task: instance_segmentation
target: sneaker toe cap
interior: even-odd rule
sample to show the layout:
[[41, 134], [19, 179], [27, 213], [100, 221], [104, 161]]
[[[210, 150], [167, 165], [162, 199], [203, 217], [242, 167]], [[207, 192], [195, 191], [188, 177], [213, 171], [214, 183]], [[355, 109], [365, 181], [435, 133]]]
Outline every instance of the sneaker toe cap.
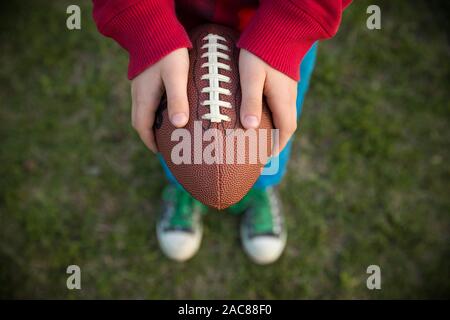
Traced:
[[279, 258], [283, 251], [285, 246], [285, 239], [272, 236], [258, 236], [253, 238], [244, 240], [244, 248], [247, 253], [252, 260], [256, 263], [261, 264], [267, 264], [275, 262]]
[[171, 231], [158, 234], [158, 239], [162, 250], [168, 257], [177, 261], [184, 261], [190, 259], [198, 250], [200, 243], [200, 238], [194, 234], [188, 232], [182, 231]]

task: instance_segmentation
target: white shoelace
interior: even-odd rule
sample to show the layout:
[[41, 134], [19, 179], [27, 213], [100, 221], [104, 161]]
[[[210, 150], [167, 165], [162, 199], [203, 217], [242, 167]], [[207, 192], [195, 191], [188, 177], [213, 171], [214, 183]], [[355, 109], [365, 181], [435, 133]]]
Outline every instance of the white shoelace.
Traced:
[[202, 54], [202, 58], [206, 57], [209, 60], [200, 67], [208, 68], [208, 72], [201, 77], [201, 80], [208, 80], [209, 84], [207, 87], [202, 88], [202, 93], [209, 93], [209, 99], [202, 102], [202, 105], [209, 107], [210, 112], [203, 115], [201, 119], [209, 120], [212, 122], [219, 123], [223, 121], [230, 121], [230, 119], [227, 115], [221, 114], [220, 109], [221, 107], [226, 108], [232, 108], [232, 105], [228, 102], [221, 100], [219, 95], [231, 95], [230, 90], [221, 87], [219, 83], [223, 82], [230, 83], [230, 77], [220, 74], [219, 70], [223, 69], [231, 72], [231, 68], [227, 63], [219, 62], [219, 58], [229, 61], [230, 59], [229, 55], [223, 51], [229, 51], [229, 48], [225, 44], [218, 42], [219, 40], [224, 42], [228, 41], [224, 37], [214, 34], [209, 34], [202, 39], [208, 41], [201, 47], [208, 50]]

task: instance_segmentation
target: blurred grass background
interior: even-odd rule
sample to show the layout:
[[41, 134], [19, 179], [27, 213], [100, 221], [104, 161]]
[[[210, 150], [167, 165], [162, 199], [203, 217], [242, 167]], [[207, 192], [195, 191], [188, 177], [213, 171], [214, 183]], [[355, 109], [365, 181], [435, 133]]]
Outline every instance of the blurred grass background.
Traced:
[[[155, 157], [145, 148], [131, 128], [129, 84], [126, 78], [127, 56], [114, 42], [99, 35], [91, 18], [90, 1], [63, 1], [2, 2], [0, 30], [0, 298], [276, 298], [361, 298], [365, 299], [450, 297], [449, 196], [449, 65], [448, 4], [435, 1], [375, 1], [382, 9], [382, 30], [371, 31], [366, 28], [366, 7], [374, 1], [356, 1], [345, 13], [340, 33], [333, 39], [320, 44], [317, 64], [293, 150], [289, 173], [281, 187], [289, 229], [288, 246], [282, 258], [272, 266], [262, 267], [251, 264], [240, 248], [237, 217], [213, 211], [205, 219], [204, 242], [198, 255], [188, 263], [178, 264], [168, 260], [158, 250], [154, 228], [164, 176]], [[67, 5], [76, 3], [82, 6], [82, 31], [68, 31], [65, 26]], [[82, 268], [82, 291], [66, 290], [66, 267], [75, 263]], [[366, 267], [372, 264], [380, 265], [382, 273], [382, 290], [369, 291], [366, 287]]]

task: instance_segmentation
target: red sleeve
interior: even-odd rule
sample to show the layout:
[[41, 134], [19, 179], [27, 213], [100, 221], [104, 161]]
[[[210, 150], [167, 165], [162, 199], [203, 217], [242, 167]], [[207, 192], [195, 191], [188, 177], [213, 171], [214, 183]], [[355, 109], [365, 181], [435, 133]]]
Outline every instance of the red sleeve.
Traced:
[[248, 25], [244, 30], [238, 43], [238, 47], [248, 50], [262, 59], [274, 68], [284, 73], [295, 80], [299, 81], [299, 66], [304, 56], [315, 41], [322, 39], [331, 38], [336, 34], [341, 20], [343, 10], [350, 4], [351, 0], [262, 0], [258, 9]]
[[104, 35], [112, 38], [128, 51], [129, 57], [128, 78], [132, 79], [148, 67], [156, 62], [169, 53], [176, 49], [184, 47], [191, 47], [191, 43], [183, 27], [176, 18], [174, 2], [166, 0], [93, 0], [94, 6], [93, 14], [98, 30]]

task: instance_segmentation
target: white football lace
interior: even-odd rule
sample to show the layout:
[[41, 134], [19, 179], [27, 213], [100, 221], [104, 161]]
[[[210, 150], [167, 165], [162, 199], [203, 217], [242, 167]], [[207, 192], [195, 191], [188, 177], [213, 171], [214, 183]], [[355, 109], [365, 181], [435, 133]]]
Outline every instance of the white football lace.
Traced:
[[219, 62], [219, 58], [226, 60], [230, 60], [229, 55], [224, 52], [218, 51], [219, 49], [223, 51], [229, 51], [229, 47], [224, 44], [217, 41], [219, 40], [225, 42], [227, 41], [224, 37], [214, 34], [209, 34], [202, 39], [208, 41], [201, 47], [208, 50], [202, 54], [202, 58], [206, 57], [209, 60], [200, 67], [208, 67], [208, 72], [201, 77], [201, 80], [208, 80], [209, 84], [207, 87], [202, 88], [201, 93], [209, 93], [209, 99], [202, 102], [203, 105], [209, 107], [210, 112], [203, 115], [202, 119], [211, 120], [209, 121], [219, 123], [222, 121], [230, 121], [230, 119], [227, 115], [221, 114], [220, 109], [221, 107], [226, 108], [232, 108], [232, 105], [228, 102], [220, 99], [220, 95], [231, 95], [230, 90], [221, 87], [219, 83], [223, 82], [230, 83], [230, 77], [218, 73], [220, 69], [231, 71], [231, 67], [225, 63]]

